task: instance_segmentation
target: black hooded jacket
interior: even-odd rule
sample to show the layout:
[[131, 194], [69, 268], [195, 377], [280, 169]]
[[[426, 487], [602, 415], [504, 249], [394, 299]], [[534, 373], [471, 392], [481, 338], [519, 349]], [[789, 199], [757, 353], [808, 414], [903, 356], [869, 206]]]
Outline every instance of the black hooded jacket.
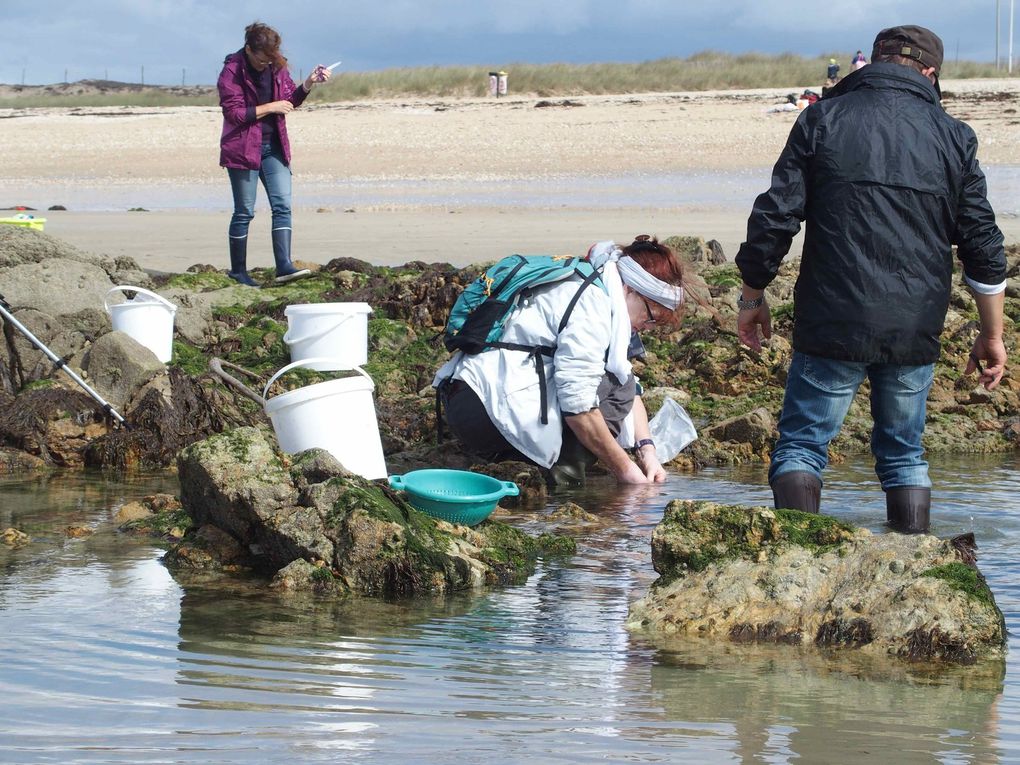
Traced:
[[748, 224], [748, 234], [735, 260], [747, 285], [763, 290], [773, 279], [803, 220], [806, 226], [800, 273], [795, 287], [793, 347], [800, 352], [840, 360], [918, 365], [936, 362], [950, 294], [953, 244], [969, 280], [986, 285], [998, 285], [1007, 278], [1002, 236], [986, 196], [986, 181], [976, 158], [977, 142], [973, 129], [945, 113], [934, 85], [913, 68], [892, 63], [869, 64], [845, 78], [825, 96], [800, 114], [773, 172], [771, 188], [756, 199]]

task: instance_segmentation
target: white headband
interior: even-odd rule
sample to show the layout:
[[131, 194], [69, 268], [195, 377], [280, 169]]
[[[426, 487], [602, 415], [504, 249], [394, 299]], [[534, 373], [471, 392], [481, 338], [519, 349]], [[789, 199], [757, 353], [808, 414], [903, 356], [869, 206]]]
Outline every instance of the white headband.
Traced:
[[682, 287], [666, 283], [651, 274], [642, 267], [630, 256], [623, 256], [616, 262], [622, 279], [626, 285], [632, 288], [644, 296], [655, 301], [671, 310], [676, 310], [683, 302], [683, 291]]
[[671, 310], [675, 310], [682, 304], [684, 296], [682, 287], [669, 284], [652, 275], [629, 256], [624, 255], [621, 249], [612, 242], [598, 242], [590, 248], [587, 259], [600, 269], [607, 261], [615, 261], [624, 283], [639, 293]]

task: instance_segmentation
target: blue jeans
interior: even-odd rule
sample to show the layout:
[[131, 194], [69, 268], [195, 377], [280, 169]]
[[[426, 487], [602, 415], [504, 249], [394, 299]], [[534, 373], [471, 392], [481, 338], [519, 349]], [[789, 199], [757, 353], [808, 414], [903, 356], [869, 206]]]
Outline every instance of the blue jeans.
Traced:
[[838, 433], [860, 384], [867, 377], [871, 384], [871, 411], [874, 422], [870, 446], [876, 461], [875, 469], [883, 489], [908, 486], [931, 487], [921, 441], [925, 423], [927, 394], [933, 381], [934, 365], [910, 366], [891, 364], [871, 364], [841, 361], [795, 352], [790, 366], [779, 425], [779, 438], [773, 450], [769, 476], [770, 481], [786, 472], [803, 471], [812, 473], [819, 478], [828, 461], [828, 445]]
[[292, 177], [291, 170], [286, 163], [278, 141], [262, 144], [262, 161], [260, 170], [227, 168], [233, 196], [234, 208], [227, 235], [232, 239], [243, 239], [247, 237], [249, 225], [254, 216], [257, 186], [259, 181], [264, 185], [271, 207], [273, 230], [291, 228], [291, 199]]

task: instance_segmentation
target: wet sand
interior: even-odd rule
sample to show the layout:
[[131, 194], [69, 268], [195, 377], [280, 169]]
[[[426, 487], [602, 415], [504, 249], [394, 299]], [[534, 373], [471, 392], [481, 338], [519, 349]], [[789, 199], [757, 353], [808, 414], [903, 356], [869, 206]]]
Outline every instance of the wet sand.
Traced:
[[[512, 253], [584, 254], [590, 244], [603, 239], [622, 239], [642, 232], [663, 236], [688, 234], [718, 239], [729, 259], [734, 256], [743, 238], [745, 221], [738, 215], [724, 212], [681, 212], [654, 210], [617, 210], [497, 211], [485, 209], [466, 209], [453, 212], [407, 210], [318, 213], [299, 209], [294, 215], [294, 258], [323, 264], [336, 257], [353, 256], [380, 265], [399, 265], [410, 261], [447, 262], [460, 266], [496, 259]], [[227, 268], [226, 231], [229, 213], [204, 211], [157, 211], [145, 213], [107, 212], [47, 212], [46, 232], [91, 252], [132, 256], [144, 269], [181, 272], [195, 264], [210, 264], [220, 268]], [[257, 215], [250, 230], [249, 267], [272, 267], [268, 213]]]
[[[771, 111], [792, 89], [557, 98], [517, 97], [502, 99], [411, 99], [306, 106], [287, 118], [294, 154], [295, 258], [322, 264], [339, 255], [355, 256], [384, 265], [419, 260], [461, 264], [495, 259], [511, 252], [581, 252], [593, 241], [642, 233], [696, 235], [719, 241], [730, 259], [737, 251], [755, 193], [762, 190], [796, 115]], [[92, 252], [134, 256], [145, 269], [178, 271], [198, 262], [226, 267], [226, 228], [230, 212], [229, 185], [218, 163], [219, 110], [205, 107], [1, 110], [0, 152], [6, 165], [0, 184], [0, 206], [27, 204], [49, 219], [45, 231]], [[947, 111], [968, 121], [977, 133], [985, 166], [1018, 164], [1020, 80], [943, 82]], [[270, 266], [269, 216], [261, 206], [252, 227], [250, 264]], [[554, 192], [564, 192], [538, 204], [513, 202], [533, 188]], [[1020, 218], [999, 216], [1008, 242], [1020, 242]], [[469, 189], [521, 189], [500, 202]], [[728, 192], [726, 184], [708, 189], [715, 174], [739, 179]], [[45, 212], [53, 203], [66, 205], [68, 212]], [[352, 205], [351, 193], [368, 195]], [[137, 205], [148, 212], [126, 212]]]

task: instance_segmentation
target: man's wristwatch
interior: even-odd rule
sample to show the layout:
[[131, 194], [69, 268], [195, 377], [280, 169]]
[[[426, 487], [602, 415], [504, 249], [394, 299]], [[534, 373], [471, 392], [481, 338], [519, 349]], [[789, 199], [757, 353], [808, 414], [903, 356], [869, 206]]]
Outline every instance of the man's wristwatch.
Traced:
[[637, 454], [642, 447], [646, 446], [652, 446], [654, 449], [654, 441], [650, 438], [645, 438], [637, 441], [632, 449], [632, 453]]
[[753, 310], [762, 306], [765, 299], [764, 294], [757, 298], [749, 300], [744, 300], [742, 296], [738, 296], [737, 303], [738, 310]]

